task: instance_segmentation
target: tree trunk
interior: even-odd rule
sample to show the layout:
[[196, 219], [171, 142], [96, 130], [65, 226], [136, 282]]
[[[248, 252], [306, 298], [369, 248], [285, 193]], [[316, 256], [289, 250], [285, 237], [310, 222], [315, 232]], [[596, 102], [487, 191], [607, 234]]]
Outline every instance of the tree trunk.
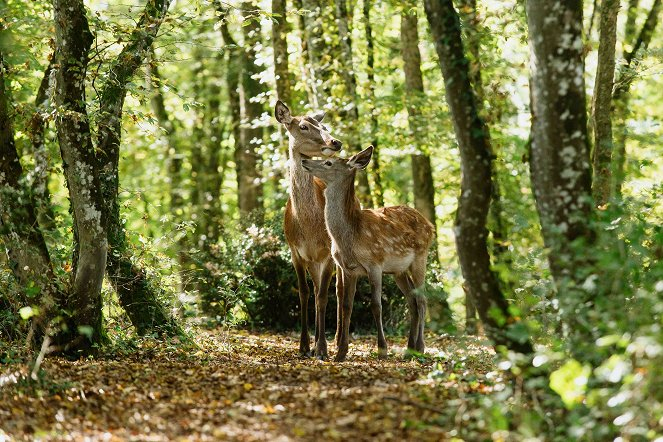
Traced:
[[378, 133], [378, 112], [376, 106], [374, 60], [374, 45], [370, 14], [372, 0], [364, 0], [363, 7], [363, 12], [367, 45], [367, 71], [368, 105], [370, 120], [370, 137], [371, 143], [374, 147], [373, 159], [371, 169], [373, 179], [374, 189], [373, 194], [375, 207], [384, 207], [384, 192], [382, 182], [377, 133]]
[[134, 263], [127, 248], [127, 240], [120, 213], [118, 189], [119, 185], [119, 160], [122, 114], [127, 84], [150, 53], [153, 41], [169, 7], [170, 1], [165, 0], [150, 0], [129, 40], [118, 56], [111, 64], [107, 81], [103, 86], [100, 96], [100, 114], [98, 130], [98, 148], [101, 153], [99, 158], [102, 192], [104, 204], [104, 216], [108, 224], [108, 240], [110, 247], [107, 265], [109, 280], [118, 294], [120, 303], [127, 313], [138, 334], [144, 334], [157, 331], [174, 335], [180, 333], [179, 327], [166, 311], [157, 296], [157, 283], [149, 281], [145, 270]]
[[[287, 20], [286, 11], [286, 0], [272, 0], [272, 12], [276, 19], [272, 23], [272, 37], [274, 68], [274, 74], [276, 86], [277, 98], [291, 106], [292, 106], [291, 99], [291, 81], [288, 60], [288, 56], [287, 35], [290, 27]], [[283, 125], [279, 124], [277, 129], [279, 134], [279, 139], [278, 152], [281, 158], [287, 158], [288, 153], [288, 139]], [[284, 177], [283, 167], [277, 167], [273, 169], [271, 180], [277, 192], [284, 196], [279, 190], [281, 181]]]
[[150, 93], [150, 99], [151, 107], [160, 126], [165, 131], [164, 138], [166, 144], [165, 155], [167, 159], [167, 163], [169, 182], [169, 194], [170, 200], [168, 205], [169, 211], [177, 220], [181, 219], [183, 212], [183, 196], [181, 172], [183, 156], [177, 151], [175, 142], [177, 129], [174, 123], [168, 114], [165, 104], [163, 93], [161, 88], [162, 80], [154, 53], [152, 52], [149, 59], [147, 80]]
[[[633, 44], [631, 51], [627, 52], [624, 57], [624, 64], [620, 66], [612, 98], [614, 104], [617, 133], [615, 140], [613, 167], [613, 193], [617, 198], [621, 198], [625, 172], [626, 151], [625, 147], [626, 137], [626, 122], [629, 106], [629, 92], [630, 86], [635, 76], [631, 63], [640, 48], [646, 48], [649, 44], [654, 31], [658, 23], [658, 18], [662, 0], [655, 0], [636, 40]], [[630, 0], [626, 26], [626, 34], [627, 44], [631, 41], [635, 33], [635, 14], [637, 7], [637, 1]]]
[[594, 139], [593, 166], [594, 174], [592, 186], [592, 192], [595, 205], [602, 206], [609, 201], [611, 189], [611, 164], [613, 145], [611, 108], [612, 104], [612, 94], [615, 65], [615, 55], [617, 20], [619, 8], [619, 0], [603, 0], [600, 13], [598, 60], [593, 101], [593, 117]]
[[[459, 0], [458, 7], [467, 45], [467, 50], [469, 57], [470, 80], [477, 98], [477, 108], [480, 115], [484, 112], [484, 98], [485, 98], [480, 60], [482, 31], [477, 9], [477, 0]], [[511, 266], [511, 260], [507, 252], [508, 250], [505, 245], [508, 236], [502, 213], [502, 196], [500, 191], [499, 178], [494, 160], [491, 164], [492, 171], [491, 202], [488, 214], [487, 227], [492, 237], [489, 249], [493, 258], [494, 262], [502, 263], [507, 266]], [[477, 321], [475, 320], [476, 310], [467, 289], [465, 293], [466, 303], [466, 331], [469, 335], [478, 333]], [[493, 159], [497, 158], [497, 150], [493, 147]], [[506, 286], [505, 281], [500, 280], [502, 286]]]
[[86, 352], [92, 350], [92, 345], [101, 341], [102, 335], [101, 287], [106, 266], [107, 238], [107, 227], [97, 160], [95, 155], [85, 103], [85, 79], [89, 49], [93, 41], [82, 0], [54, 0], [55, 42], [55, 61], [59, 65], [56, 75], [55, 99], [59, 112], [57, 116], [57, 132], [63, 163], [64, 172], [69, 192], [72, 211], [75, 246], [70, 295], [64, 307], [71, 312], [69, 328], [60, 341], [68, 342], [73, 348]]
[[[532, 353], [532, 347], [528, 339], [519, 339], [507, 331], [517, 325], [517, 319], [511, 315], [508, 303], [500, 289], [496, 275], [490, 270], [490, 258], [487, 247], [486, 219], [490, 204], [491, 170], [492, 157], [489, 144], [488, 129], [478, 113], [475, 96], [471, 88], [468, 61], [464, 54], [458, 15], [450, 0], [425, 0], [424, 4], [445, 84], [447, 101], [451, 112], [461, 156], [461, 189], [455, 227], [457, 248], [463, 275], [468, 289], [471, 293], [487, 333], [496, 346], [503, 345], [512, 350], [524, 353]], [[501, 317], [496, 317], [495, 312], [499, 312]]]
[[275, 16], [275, 21], [272, 25], [272, 37], [274, 64], [274, 71], [276, 83], [277, 98], [286, 103], [291, 104], [291, 93], [290, 76], [288, 62], [288, 50], [286, 37], [289, 29], [286, 14], [286, 0], [272, 0], [272, 12]]
[[210, 245], [218, 242], [223, 220], [223, 214], [220, 200], [222, 183], [225, 169], [225, 160], [222, 160], [222, 151], [221, 142], [224, 137], [225, 126], [221, 120], [220, 106], [221, 102], [221, 84], [222, 80], [218, 74], [222, 67], [223, 57], [219, 54], [214, 59], [214, 69], [207, 81], [207, 103], [205, 117], [205, 125], [207, 130], [204, 174], [205, 178], [203, 213], [206, 239], [205, 244]]
[[582, 288], [593, 267], [591, 251], [594, 240], [594, 233], [589, 225], [592, 212], [591, 193], [591, 176], [585, 95], [582, 31], [582, 6], [580, 0], [530, 0], [527, 5], [532, 71], [530, 83], [532, 118], [530, 170], [533, 189], [551, 269], [556, 285], [562, 318], [570, 333], [569, 343], [576, 358], [586, 360], [596, 353], [594, 343], [598, 336], [599, 324], [593, 324], [589, 318], [597, 313], [593, 307], [594, 291]]
[[[177, 134], [178, 128], [167, 112], [163, 92], [161, 88], [162, 80], [153, 49], [148, 64], [147, 86], [150, 92], [150, 98], [151, 106], [160, 127], [164, 132], [162, 136], [165, 142], [165, 156], [167, 160], [167, 172], [169, 179], [169, 198], [168, 207], [174, 223], [179, 224], [185, 219], [184, 206], [184, 190], [182, 184], [182, 166], [184, 155], [178, 151]], [[188, 239], [186, 234], [182, 234], [177, 242], [173, 244], [180, 268], [185, 268], [190, 261], [188, 255]], [[180, 288], [185, 289], [184, 282], [180, 279]]]
[[[423, 132], [425, 128], [421, 121], [420, 109], [424, 96], [423, 76], [421, 70], [421, 57], [419, 49], [418, 22], [416, 11], [416, 4], [412, 2], [404, 6], [401, 16], [401, 52], [404, 63], [406, 108], [408, 112], [408, 121], [412, 138], [417, 146], [419, 152], [411, 155], [411, 160], [415, 208], [423, 214], [435, 227], [435, 235], [437, 239], [437, 233], [434, 194], [434, 186], [430, 156], [422, 149], [424, 141]], [[436, 238], [435, 243], [435, 256], [439, 263]]]
[[[240, 130], [241, 115], [239, 89], [239, 76], [241, 69], [241, 56], [236, 42], [229, 31], [226, 18], [227, 11], [222, 6], [217, 6], [217, 9], [220, 13], [220, 27], [224, 44], [227, 48], [226, 67], [226, 73], [225, 78], [228, 97], [228, 105], [230, 112], [231, 127], [234, 143], [234, 156], [236, 159], [241, 147], [241, 128]], [[240, 180], [240, 172], [238, 163], [236, 161], [236, 170], [238, 185]]]
[[238, 166], [238, 198], [240, 214], [245, 217], [251, 214], [261, 217], [262, 201], [262, 183], [259, 171], [259, 154], [257, 149], [262, 142], [264, 128], [257, 126], [257, 121], [263, 113], [263, 104], [258, 100], [253, 100], [263, 92], [260, 82], [253, 77], [260, 72], [260, 68], [256, 65], [256, 55], [255, 46], [261, 42], [261, 29], [259, 21], [255, 16], [256, 6], [251, 2], [242, 2], [244, 46], [242, 56], [241, 97], [242, 110], [241, 141], [239, 150], [236, 150], [236, 162]]
[[323, 2], [320, 0], [295, 0], [295, 4], [299, 9], [303, 9], [312, 13], [305, 15], [301, 15], [300, 27], [303, 24], [302, 33], [302, 40], [305, 45], [303, 53], [308, 55], [308, 65], [306, 69], [309, 74], [311, 86], [313, 90], [313, 103], [315, 108], [322, 108], [328, 101], [331, 97], [331, 89], [330, 80], [332, 68], [332, 56], [329, 43], [325, 41], [324, 24], [325, 7], [327, 2]]
[[[338, 28], [339, 38], [341, 42], [341, 57], [343, 66], [342, 73], [347, 98], [348, 102], [343, 107], [346, 112], [344, 124], [348, 146], [357, 149], [361, 147], [361, 139], [359, 129], [359, 114], [357, 104], [358, 99], [357, 92], [357, 83], [353, 65], [352, 50], [352, 41], [350, 32], [347, 5], [345, 0], [336, 0], [336, 20]], [[371, 196], [370, 185], [368, 179], [368, 174], [357, 174], [357, 195], [363, 207], [371, 207], [373, 203]]]
[[9, 266], [21, 287], [26, 288], [33, 284], [40, 292], [34, 303], [27, 295], [20, 300], [22, 305], [38, 304], [43, 310], [34, 323], [38, 335], [43, 335], [46, 325], [53, 315], [53, 308], [63, 302], [64, 297], [57, 287], [55, 277], [46, 244], [38, 225], [35, 205], [26, 186], [26, 182], [15, 145], [8, 98], [5, 88], [5, 68], [2, 52], [0, 52], [0, 159], [0, 231], [4, 247], [7, 251]]
[[48, 101], [48, 91], [53, 86], [51, 80], [51, 74], [53, 71], [53, 61], [52, 59], [45, 71], [35, 99], [35, 112], [30, 122], [29, 133], [33, 150], [35, 164], [34, 169], [29, 177], [37, 213], [39, 225], [43, 231], [52, 232], [55, 230], [55, 214], [53, 210], [49, 188], [50, 162], [48, 148], [44, 137], [46, 121], [41, 114], [46, 111], [45, 107]]

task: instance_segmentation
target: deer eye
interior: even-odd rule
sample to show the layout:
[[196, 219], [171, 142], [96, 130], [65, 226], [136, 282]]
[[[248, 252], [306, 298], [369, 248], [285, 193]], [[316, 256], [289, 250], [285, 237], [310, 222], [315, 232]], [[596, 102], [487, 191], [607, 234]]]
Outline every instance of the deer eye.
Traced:
[[308, 131], [308, 127], [305, 125], [300, 125], [300, 129], [303, 131]]
[[323, 165], [327, 167], [331, 167], [332, 166], [332, 162], [329, 160], [325, 160], [327, 161], [324, 161]]

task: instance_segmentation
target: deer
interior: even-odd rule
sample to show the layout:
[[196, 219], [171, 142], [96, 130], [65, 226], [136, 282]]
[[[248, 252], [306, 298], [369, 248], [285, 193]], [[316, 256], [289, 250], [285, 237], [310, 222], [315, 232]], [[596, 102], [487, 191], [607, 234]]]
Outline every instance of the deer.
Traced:
[[[325, 184], [308, 173], [301, 166], [302, 159], [311, 157], [330, 156], [341, 150], [342, 143], [331, 136], [327, 127], [322, 123], [325, 113], [319, 113], [313, 116], [293, 116], [287, 105], [278, 99], [275, 108], [275, 118], [287, 131], [289, 139], [289, 178], [290, 194], [286, 204], [284, 220], [284, 231], [286, 240], [291, 252], [291, 258], [297, 277], [300, 302], [300, 314], [301, 330], [299, 350], [301, 356], [310, 356], [310, 340], [308, 332], [308, 311], [309, 289], [306, 277], [307, 272], [311, 277], [314, 287], [315, 311], [315, 343], [314, 356], [320, 359], [326, 359], [328, 355], [325, 333], [325, 315], [329, 286], [335, 265], [331, 255], [331, 239], [326, 229], [324, 217], [325, 197], [324, 198]], [[337, 276], [337, 293], [342, 290]], [[340, 335], [340, 328], [337, 322], [337, 340]], [[340, 305], [336, 316], [340, 318], [341, 310]]]
[[408, 339], [408, 352], [425, 352], [424, 329], [426, 310], [426, 299], [422, 291], [425, 281], [428, 252], [434, 238], [434, 227], [421, 213], [410, 207], [401, 205], [374, 209], [362, 209], [356, 199], [354, 183], [356, 172], [367, 168], [373, 153], [373, 145], [348, 159], [332, 158], [315, 160], [302, 159], [302, 168], [326, 183], [324, 214], [326, 226], [332, 240], [331, 253], [340, 270], [342, 281], [342, 325], [336, 361], [344, 361], [348, 352], [350, 320], [358, 276], [368, 276], [371, 289], [371, 308], [377, 328], [378, 340], [378, 358], [385, 358], [387, 354], [387, 345], [382, 324], [381, 292], [383, 273], [394, 274], [395, 281], [400, 290], [406, 297], [410, 313], [410, 327]]

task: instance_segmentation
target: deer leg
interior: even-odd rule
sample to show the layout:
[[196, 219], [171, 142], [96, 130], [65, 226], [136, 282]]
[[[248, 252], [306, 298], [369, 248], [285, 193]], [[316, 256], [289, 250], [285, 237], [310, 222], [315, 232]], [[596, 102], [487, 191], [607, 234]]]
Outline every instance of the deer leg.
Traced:
[[384, 333], [382, 321], [382, 308], [381, 304], [382, 284], [382, 269], [378, 267], [369, 269], [368, 273], [369, 281], [371, 288], [371, 308], [376, 325], [378, 336], [378, 358], [382, 359], [387, 357], [387, 344]]
[[418, 313], [418, 333], [416, 343], [416, 350], [421, 353], [425, 352], [424, 335], [424, 331], [426, 316], [427, 302], [425, 294], [425, 279], [426, 265], [427, 257], [425, 253], [415, 258], [415, 261], [410, 269]]
[[328, 293], [333, 267], [328, 261], [320, 267], [320, 274], [319, 283], [315, 293], [316, 299], [316, 337], [315, 356], [320, 359], [323, 360], [327, 358], [327, 343], [325, 333], [325, 324], [326, 308], [328, 300]]
[[317, 347], [317, 343], [319, 338], [319, 334], [320, 330], [318, 326], [318, 304], [319, 300], [318, 296], [320, 284], [321, 272], [321, 268], [319, 263], [314, 263], [308, 268], [313, 284], [314, 304], [314, 312], [315, 316], [314, 323], [314, 347]]
[[418, 335], [419, 319], [416, 300], [406, 273], [395, 275], [395, 282], [400, 290], [406, 298], [410, 315], [410, 327], [407, 346], [408, 350], [416, 350], [416, 342]]
[[310, 352], [310, 346], [308, 330], [308, 310], [309, 288], [306, 279], [306, 271], [302, 262], [298, 259], [293, 258], [293, 265], [297, 275], [299, 296], [300, 298], [300, 318], [301, 324], [300, 347], [299, 351], [301, 356], [308, 356]]
[[357, 276], [348, 275], [347, 272], [342, 272], [343, 284], [343, 319], [343, 324], [338, 350], [335, 359], [336, 362], [344, 361], [347, 355], [349, 347], [349, 329], [354, 297], [356, 288]]
[[344, 293], [343, 286], [342, 269], [337, 264], [336, 269], [336, 285], [337, 307], [337, 321], [336, 325], [335, 342], [338, 349], [340, 344], [340, 340], [342, 332], [343, 324], [343, 305]]

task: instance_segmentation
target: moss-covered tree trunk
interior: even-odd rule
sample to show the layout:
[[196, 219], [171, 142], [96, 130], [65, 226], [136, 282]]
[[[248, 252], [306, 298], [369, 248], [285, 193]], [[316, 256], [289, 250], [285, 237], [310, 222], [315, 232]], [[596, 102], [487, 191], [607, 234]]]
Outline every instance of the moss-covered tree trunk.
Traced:
[[36, 305], [43, 310], [33, 321], [37, 337], [42, 336], [46, 330], [46, 325], [54, 313], [54, 308], [64, 302], [64, 295], [57, 286], [51, 262], [44, 238], [37, 222], [37, 210], [28, 188], [15, 144], [9, 98], [5, 86], [6, 79], [3, 55], [0, 51], [0, 235], [3, 247], [7, 254], [7, 263], [22, 288], [33, 286], [40, 291], [36, 297], [23, 296], [20, 300], [21, 306]]
[[56, 121], [58, 139], [63, 162], [64, 173], [69, 191], [73, 223], [75, 246], [70, 293], [64, 307], [72, 313], [68, 319], [69, 327], [56, 341], [85, 352], [92, 350], [93, 346], [102, 340], [102, 308], [101, 290], [108, 246], [107, 227], [97, 160], [95, 155], [85, 103], [86, 72], [89, 52], [93, 39], [82, 0], [54, 0], [55, 42], [55, 59], [58, 66], [56, 77], [55, 100], [58, 110]]
[[119, 202], [119, 164], [122, 114], [127, 84], [147, 57], [170, 2], [162, 0], [149, 0], [139, 21], [128, 42], [109, 68], [109, 74], [100, 94], [100, 114], [98, 132], [99, 165], [101, 174], [101, 187], [104, 204], [103, 208], [108, 224], [108, 240], [110, 247], [107, 266], [109, 280], [118, 294], [119, 300], [139, 334], [154, 332], [164, 332], [170, 334], [176, 334], [180, 332], [178, 325], [165, 309], [157, 297], [159, 290], [155, 282], [151, 281], [146, 271], [133, 261], [128, 246], [126, 234], [121, 218]]
[[[613, 164], [613, 188], [612, 192], [616, 197], [621, 198], [623, 184], [625, 177], [626, 151], [626, 121], [629, 110], [629, 92], [631, 84], [636, 76], [632, 64], [639, 51], [648, 47], [654, 32], [658, 24], [661, 7], [661, 0], [654, 0], [647, 17], [635, 41], [632, 45], [632, 49], [625, 54], [623, 63], [618, 70], [618, 74], [613, 91], [613, 100], [615, 112], [616, 130]], [[629, 10], [627, 19], [626, 38], [629, 45], [634, 33], [636, 5], [632, 4]]]
[[549, 249], [548, 258], [557, 289], [560, 311], [569, 334], [569, 347], [576, 358], [583, 361], [598, 356], [594, 343], [599, 334], [604, 317], [599, 316], [600, 308], [593, 301], [601, 297], [597, 291], [600, 284], [588, 285], [587, 281], [592, 281], [594, 236], [590, 221], [592, 213], [590, 152], [587, 125], [582, 28], [582, 2], [578, 0], [531, 0], [527, 3], [530, 49], [531, 77], [530, 84], [532, 120], [531, 139], [530, 174], [545, 245]]
[[500, 289], [496, 275], [491, 270], [487, 242], [486, 220], [490, 204], [491, 172], [492, 155], [489, 144], [488, 129], [478, 113], [475, 96], [470, 83], [469, 64], [464, 52], [461, 36], [459, 17], [450, 0], [425, 0], [424, 4], [445, 84], [447, 101], [450, 109], [461, 156], [461, 187], [455, 227], [457, 250], [465, 283], [473, 298], [487, 334], [496, 345], [503, 345], [510, 349], [529, 354], [532, 350], [529, 340], [507, 332], [518, 320], [512, 316], [506, 299]]
[[613, 137], [612, 128], [612, 95], [615, 66], [615, 54], [617, 23], [617, 18], [620, 4], [619, 0], [602, 0], [599, 24], [599, 39], [598, 58], [594, 92], [592, 114], [594, 134], [593, 173], [592, 193], [595, 205], [601, 206], [606, 204], [610, 197], [612, 176], [611, 172], [612, 168]]
[[[470, 81], [475, 92], [478, 111], [482, 116], [485, 111], [484, 101], [485, 96], [481, 65], [481, 37], [483, 33], [476, 0], [459, 0], [457, 4], [465, 38], [467, 52], [470, 68]], [[495, 161], [491, 162], [492, 171], [491, 202], [488, 216], [487, 227], [493, 240], [489, 242], [489, 250], [494, 261], [507, 266], [511, 266], [511, 260], [506, 245], [508, 235], [502, 208], [502, 195], [500, 189], [499, 176], [497, 172], [497, 165]], [[466, 316], [466, 332], [475, 335], [478, 331], [478, 324], [476, 320], [476, 310], [468, 292], [465, 290]], [[497, 158], [499, 153], [495, 146], [491, 143], [493, 150], [493, 159]], [[500, 280], [501, 285], [506, 288], [507, 284]]]
[[43, 115], [46, 110], [49, 92], [53, 85], [51, 74], [53, 70], [53, 60], [51, 60], [42, 78], [35, 100], [35, 111], [29, 125], [29, 134], [33, 150], [34, 167], [29, 176], [40, 228], [46, 232], [53, 232], [55, 228], [55, 214], [53, 209], [49, 187], [50, 163], [48, 148], [46, 144], [45, 133], [47, 121]]

